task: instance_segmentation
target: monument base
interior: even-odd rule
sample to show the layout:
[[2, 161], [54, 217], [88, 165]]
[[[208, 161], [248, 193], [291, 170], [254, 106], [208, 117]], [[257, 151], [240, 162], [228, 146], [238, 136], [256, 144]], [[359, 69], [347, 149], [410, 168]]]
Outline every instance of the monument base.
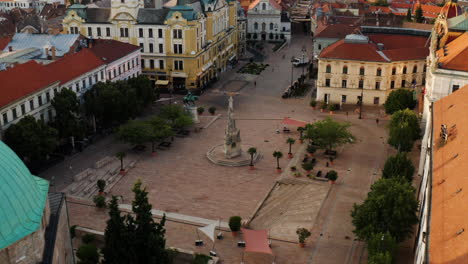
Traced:
[[[215, 164], [223, 166], [237, 167], [244, 166], [250, 166], [251, 156], [246, 152], [241, 151], [240, 155], [230, 159], [226, 157], [224, 148], [224, 144], [221, 144], [214, 147], [209, 151], [208, 151], [206, 155], [209, 160]], [[261, 158], [261, 153], [257, 152], [253, 157], [253, 164], [257, 163]], [[247, 149], [253, 146], [242, 144], [240, 149]]]
[[186, 108], [192, 115], [193, 120], [195, 124], [201, 123], [200, 122], [198, 116], [198, 114], [197, 107], [195, 106], [186, 106]]

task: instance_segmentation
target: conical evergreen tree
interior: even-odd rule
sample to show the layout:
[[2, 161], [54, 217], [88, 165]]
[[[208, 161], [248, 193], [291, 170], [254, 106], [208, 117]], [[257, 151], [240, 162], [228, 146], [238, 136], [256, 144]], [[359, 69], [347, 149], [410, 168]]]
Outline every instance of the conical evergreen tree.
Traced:
[[424, 21], [423, 12], [421, 5], [419, 5], [416, 10], [415, 13], [415, 22], [420, 23], [422, 23]]
[[413, 21], [412, 20], [412, 12], [410, 8], [408, 8], [405, 20], [409, 22]]
[[130, 261], [127, 249], [128, 247], [128, 238], [125, 236], [128, 234], [124, 219], [126, 218], [119, 213], [121, 213], [118, 208], [118, 204], [117, 197], [113, 196], [109, 204], [109, 220], [107, 221], [107, 225], [104, 236], [105, 240], [105, 246], [102, 251], [104, 255], [104, 264], [125, 264], [130, 263]]

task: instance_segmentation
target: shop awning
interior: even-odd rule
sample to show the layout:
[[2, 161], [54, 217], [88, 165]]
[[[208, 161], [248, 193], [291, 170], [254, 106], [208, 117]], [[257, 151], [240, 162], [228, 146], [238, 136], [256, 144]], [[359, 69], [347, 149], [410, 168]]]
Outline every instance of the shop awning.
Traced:
[[197, 228], [199, 229], [199, 230], [205, 234], [213, 241], [215, 241], [215, 232], [216, 226], [217, 222], [213, 223], [204, 227]]
[[288, 117], [285, 117], [282, 122], [282, 124], [295, 126], [299, 127], [303, 127], [309, 123], [303, 121], [292, 119]]
[[246, 252], [252, 252], [263, 253], [273, 255], [273, 253], [270, 247], [269, 248], [268, 237], [268, 230], [251, 230], [243, 228], [242, 227], [242, 231], [246, 246], [245, 249]]
[[156, 85], [168, 85], [169, 84], [169, 80], [157, 80], [156, 83]]

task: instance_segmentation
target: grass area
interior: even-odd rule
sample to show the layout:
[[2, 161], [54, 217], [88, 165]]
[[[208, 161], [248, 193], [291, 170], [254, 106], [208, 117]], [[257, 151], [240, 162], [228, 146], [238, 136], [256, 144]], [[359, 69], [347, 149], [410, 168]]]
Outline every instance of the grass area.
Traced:
[[238, 72], [239, 73], [245, 73], [259, 75], [264, 69], [270, 65], [268, 64], [259, 64], [252, 62], [250, 62], [242, 67]]

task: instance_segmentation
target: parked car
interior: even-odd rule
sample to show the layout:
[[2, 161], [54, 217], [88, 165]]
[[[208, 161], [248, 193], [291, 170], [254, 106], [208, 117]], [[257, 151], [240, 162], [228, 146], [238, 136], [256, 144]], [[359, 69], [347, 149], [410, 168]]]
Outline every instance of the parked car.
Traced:
[[308, 57], [301, 57], [297, 58], [294, 58], [293, 61], [293, 65], [296, 67], [302, 66], [308, 64], [309, 62], [309, 61]]

